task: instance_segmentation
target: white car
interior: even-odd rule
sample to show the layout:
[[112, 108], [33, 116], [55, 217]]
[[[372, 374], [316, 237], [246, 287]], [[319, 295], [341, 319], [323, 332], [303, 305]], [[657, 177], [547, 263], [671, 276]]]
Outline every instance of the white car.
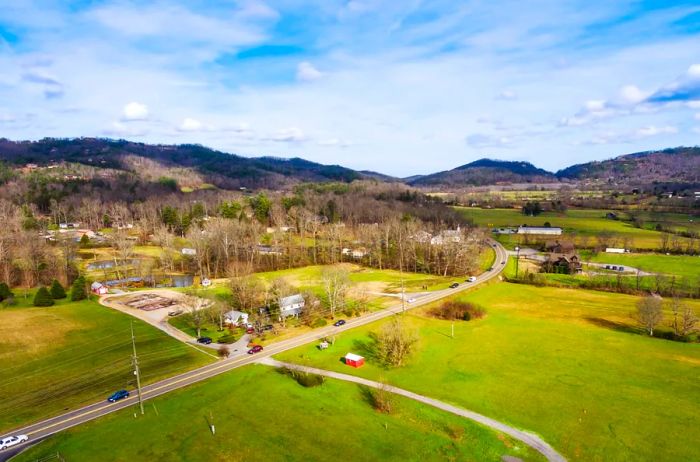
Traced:
[[0, 450], [4, 450], [8, 448], [19, 444], [28, 440], [28, 436], [23, 434], [21, 435], [11, 436], [4, 438], [0, 440]]
[[474, 282], [476, 281], [476, 277], [472, 276], [471, 276], [468, 278], [468, 282]]

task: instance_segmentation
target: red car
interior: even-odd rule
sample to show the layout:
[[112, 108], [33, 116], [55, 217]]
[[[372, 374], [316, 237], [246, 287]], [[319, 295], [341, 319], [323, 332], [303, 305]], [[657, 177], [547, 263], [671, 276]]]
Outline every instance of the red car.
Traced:
[[263, 350], [263, 347], [260, 345], [254, 345], [253, 347], [249, 349], [247, 353], [250, 354], [254, 354], [259, 352]]
[[252, 334], [255, 333], [255, 329], [251, 327], [250, 327], [246, 329], [246, 333], [248, 334]]

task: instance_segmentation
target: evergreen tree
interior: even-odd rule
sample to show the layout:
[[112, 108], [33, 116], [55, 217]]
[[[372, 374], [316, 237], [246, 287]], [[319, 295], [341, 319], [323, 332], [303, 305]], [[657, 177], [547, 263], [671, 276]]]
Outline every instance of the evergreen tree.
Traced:
[[64, 288], [57, 279], [53, 279], [51, 287], [50, 290], [51, 297], [54, 299], [62, 299], [67, 297], [66, 293]]
[[87, 299], [86, 281], [83, 276], [79, 276], [73, 283], [71, 289], [71, 301], [77, 301]]
[[46, 287], [41, 287], [37, 292], [35, 296], [33, 301], [33, 305], [37, 307], [45, 307], [54, 305], [54, 300]]
[[2, 282], [4, 283], [0, 283], [0, 301], [2, 301], [9, 298], [13, 298], [14, 296], [9, 287], [6, 283]]

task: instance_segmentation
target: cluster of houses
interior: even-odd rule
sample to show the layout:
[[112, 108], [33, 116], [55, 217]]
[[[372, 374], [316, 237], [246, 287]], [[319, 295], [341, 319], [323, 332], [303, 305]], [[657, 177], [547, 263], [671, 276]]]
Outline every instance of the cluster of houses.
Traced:
[[[278, 302], [280, 311], [279, 316], [280, 321], [289, 317], [297, 317], [303, 312], [306, 302], [302, 294], [295, 294], [285, 297], [281, 297]], [[235, 310], [231, 310], [224, 314], [224, 320], [226, 324], [236, 326], [253, 327], [249, 320], [249, 314]], [[266, 316], [270, 315], [269, 307], [259, 308], [259, 314]]]
[[542, 265], [542, 270], [548, 273], [571, 274], [576, 274], [582, 272], [582, 263], [579, 256], [576, 254], [573, 242], [564, 241], [564, 242], [555, 241], [549, 242], [545, 245], [545, 249], [548, 253], [546, 258]]

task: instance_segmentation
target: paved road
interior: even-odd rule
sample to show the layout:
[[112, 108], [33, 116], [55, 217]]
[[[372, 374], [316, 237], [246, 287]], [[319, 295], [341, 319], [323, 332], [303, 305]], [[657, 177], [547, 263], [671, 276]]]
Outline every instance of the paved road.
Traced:
[[[276, 342], [265, 347], [264, 351], [254, 355], [242, 353], [206, 366], [142, 387], [142, 398], [147, 400], [204, 380], [245, 365], [253, 363], [264, 357], [274, 355], [320, 339], [394, 315], [402, 312], [402, 304], [398, 303], [380, 311], [372, 312], [349, 320], [341, 327], [327, 326], [289, 339]], [[29, 441], [14, 448], [20, 450], [27, 445], [34, 444], [47, 437], [61, 431], [119, 410], [130, 407], [136, 409], [137, 400], [135, 391], [132, 391], [131, 396], [116, 403], [99, 402], [66, 413], [7, 433], [3, 437], [15, 434], [28, 434]], [[496, 258], [492, 269], [478, 276], [474, 283], [461, 283], [458, 288], [436, 291], [417, 299], [412, 303], [406, 303], [406, 310], [427, 304], [469, 289], [498, 277], [505, 267], [508, 257], [506, 250], [499, 243], [493, 242]], [[8, 452], [0, 453], [0, 462], [7, 460]]]
[[356, 376], [279, 361], [267, 357], [260, 360], [259, 363], [275, 367], [285, 367], [359, 384], [374, 388], [382, 388], [388, 391], [423, 403], [477, 422], [485, 426], [506, 434], [524, 443], [539, 452], [552, 462], [565, 462], [566, 459], [540, 437], [534, 434], [520, 430], [486, 416], [422, 395], [400, 388]]

